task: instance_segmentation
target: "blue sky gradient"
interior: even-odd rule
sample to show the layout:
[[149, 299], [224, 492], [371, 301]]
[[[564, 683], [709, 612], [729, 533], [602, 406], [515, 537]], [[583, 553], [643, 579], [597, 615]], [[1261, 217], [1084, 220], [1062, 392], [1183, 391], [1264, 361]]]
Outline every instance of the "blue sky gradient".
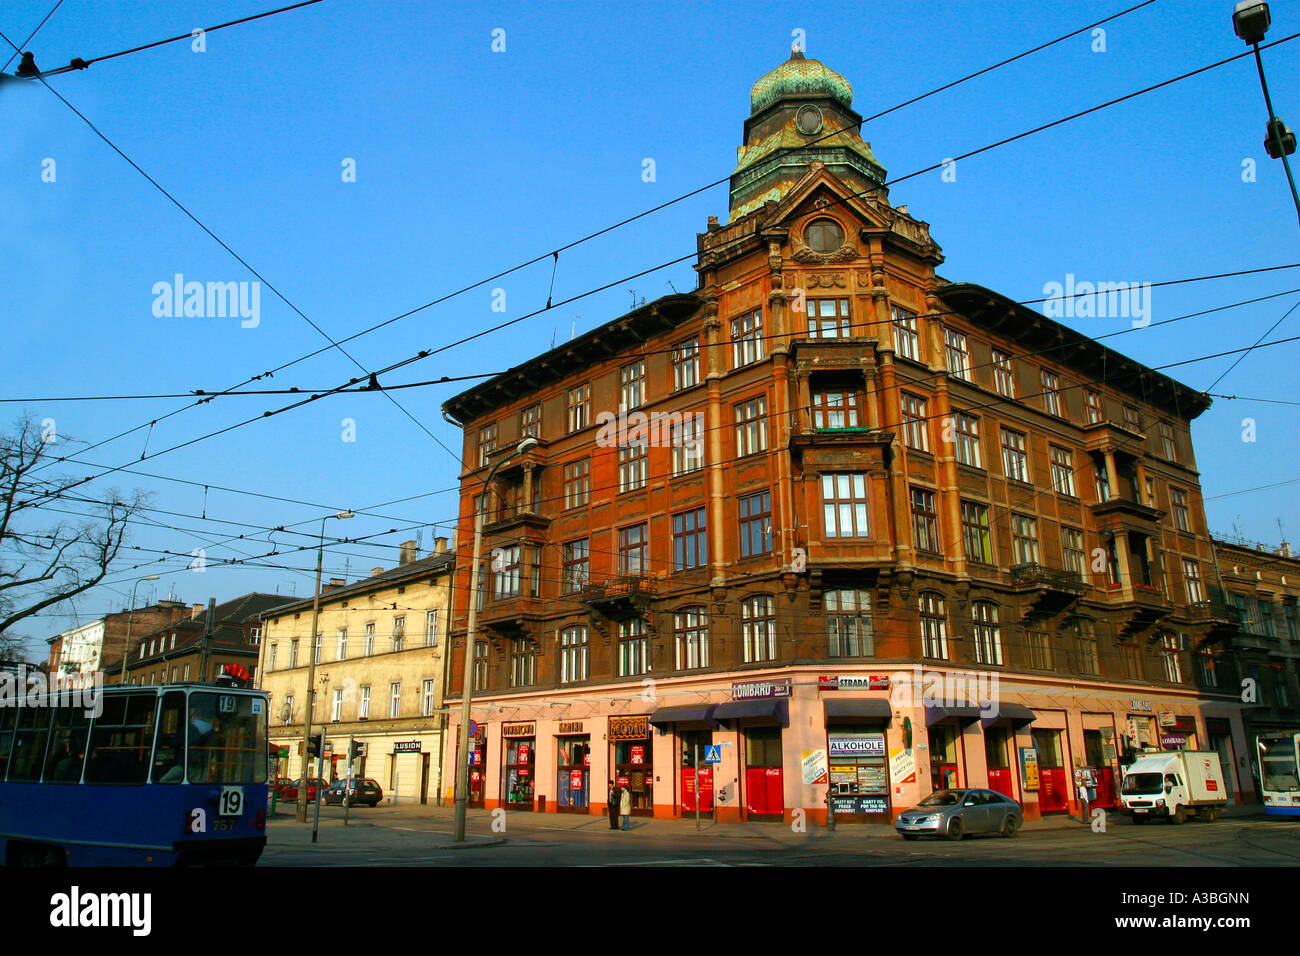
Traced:
[[[338, 339], [731, 173], [754, 80], [787, 58], [794, 29], [803, 30], [810, 55], [853, 83], [856, 109], [866, 116], [1122, 9], [1132, 3], [718, 3], [491, 5], [330, 0], [311, 7], [211, 34], [202, 54], [183, 41], [52, 78], [49, 83], [315, 322]], [[1077, 280], [1151, 282], [1300, 261], [1296, 218], [1281, 166], [1262, 150], [1266, 113], [1252, 60], [1244, 60], [959, 163], [955, 183], [933, 172], [894, 185], [890, 199], [929, 223], [947, 258], [940, 274], [1026, 301], [1072, 273]], [[37, 83], [0, 83], [0, 285], [6, 310], [3, 398], [220, 390], [326, 344], [323, 338], [264, 287], [258, 328], [241, 328], [239, 319], [155, 317], [153, 285], [179, 274], [201, 282], [255, 279]], [[891, 179], [1245, 50], [1231, 29], [1231, 2], [1159, 2], [1106, 25], [1104, 53], [1085, 34], [866, 125], [863, 132]], [[443, 490], [330, 528], [353, 537], [426, 521], [454, 522], [458, 463], [381, 395], [339, 395], [141, 463], [141, 471], [354, 509]], [[1300, 533], [1294, 502], [1300, 483], [1238, 495], [1234, 492], [1297, 478], [1296, 407], [1219, 399], [1193, 427], [1211, 529], [1271, 543]], [[501, 370], [625, 312], [634, 299], [694, 289], [695, 272], [685, 261], [394, 372], [388, 383]], [[275, 2], [104, 3], [67, 0], [29, 46], [45, 70], [260, 11]], [[119, 473], [84, 490], [149, 489], [155, 507], [196, 517], [149, 516], [180, 529], [137, 527], [132, 544], [184, 553], [207, 546], [209, 561], [269, 551], [265, 534], [232, 550], [205, 545], [247, 530], [197, 517], [316, 530], [323, 509], [221, 492], [192, 486]], [[561, 255], [553, 284], [557, 301], [690, 253], [709, 215], [728, 216], [725, 183]], [[122, 605], [139, 575], [161, 574], [139, 594], [198, 602], [257, 590], [310, 594], [313, 554], [276, 558], [303, 571], [213, 566], [197, 575], [182, 558], [131, 570], [159, 555], [133, 552], [103, 587], [27, 628], [38, 639]], [[551, 280], [549, 260], [405, 319], [346, 346], [369, 369], [544, 306]], [[1107, 340], [1117, 350], [1154, 366], [1250, 344], [1300, 298], [1299, 294]], [[176, 400], [4, 404], [0, 414], [55, 419], [60, 434], [92, 443], [187, 404]], [[1243, 299], [1300, 288], [1300, 269], [1153, 290], [1153, 322]], [[289, 403], [282, 397], [228, 397], [162, 421], [147, 438], [151, 453]], [[1298, 342], [1250, 354], [1216, 392], [1293, 401]], [[1263, 53], [1276, 111], [1300, 126], [1299, 39]], [[400, 533], [327, 553], [326, 572], [356, 576], [395, 562]], [[319, 390], [361, 373], [332, 351], [277, 374], [271, 384]], [[462, 386], [442, 385], [395, 394], [453, 452], [461, 441], [438, 407]], [[17, 43], [46, 15], [54, 0], [13, 0], [0, 12], [0, 30]], [[90, 462], [124, 466], [142, 455], [145, 430], [86, 454]], [[1206, 388], [1233, 360], [1225, 357], [1170, 370], [1193, 388]], [[1275, 2], [1270, 41], [1300, 31], [1297, 6]], [[1129, 327], [1127, 319], [1066, 319], [1089, 336]], [[1298, 311], [1271, 338], [1300, 334]], [[506, 313], [492, 312], [492, 287], [505, 289]], [[1242, 441], [1243, 418], [1255, 419], [1256, 441]], [[356, 420], [356, 442], [343, 442], [343, 419]], [[356, 182], [342, 181], [342, 162], [356, 160]], [[491, 51], [495, 28], [505, 30], [505, 53]], [[643, 159], [655, 160], [655, 182], [642, 181]], [[55, 160], [56, 181], [41, 181], [44, 160]], [[1256, 182], [1242, 181], [1246, 159], [1257, 163]]]

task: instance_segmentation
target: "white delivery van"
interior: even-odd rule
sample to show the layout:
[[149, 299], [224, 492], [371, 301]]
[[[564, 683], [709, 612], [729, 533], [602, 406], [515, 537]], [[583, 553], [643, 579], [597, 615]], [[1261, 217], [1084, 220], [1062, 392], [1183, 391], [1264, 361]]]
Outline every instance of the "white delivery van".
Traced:
[[1181, 751], [1175, 752], [1144, 754], [1124, 769], [1120, 797], [1125, 810], [1137, 825], [1155, 817], [1163, 817], [1174, 823], [1183, 823], [1190, 814], [1204, 821], [1212, 821], [1220, 808], [1228, 803], [1228, 794], [1218, 752]]

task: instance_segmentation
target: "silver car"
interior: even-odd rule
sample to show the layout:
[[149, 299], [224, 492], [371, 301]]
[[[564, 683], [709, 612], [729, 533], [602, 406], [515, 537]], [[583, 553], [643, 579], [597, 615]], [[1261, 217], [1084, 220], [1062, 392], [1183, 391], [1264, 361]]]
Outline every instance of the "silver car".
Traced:
[[961, 840], [966, 834], [983, 833], [999, 833], [1005, 837], [1014, 837], [1023, 823], [1023, 811], [1016, 801], [998, 792], [985, 789], [948, 789], [933, 792], [918, 805], [900, 814], [895, 823], [895, 830], [907, 840], [914, 840], [922, 835], [943, 836], [951, 840]]

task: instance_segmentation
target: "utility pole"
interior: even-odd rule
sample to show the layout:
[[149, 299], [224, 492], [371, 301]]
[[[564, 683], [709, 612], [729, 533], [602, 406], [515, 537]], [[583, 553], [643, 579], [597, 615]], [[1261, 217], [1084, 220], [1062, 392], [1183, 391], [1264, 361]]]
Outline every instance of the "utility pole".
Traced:
[[215, 607], [216, 603], [215, 598], [210, 597], [207, 608], [204, 631], [201, 647], [200, 665], [198, 677], [200, 683], [207, 681], [206, 674], [210, 656], [210, 644], [214, 629]]

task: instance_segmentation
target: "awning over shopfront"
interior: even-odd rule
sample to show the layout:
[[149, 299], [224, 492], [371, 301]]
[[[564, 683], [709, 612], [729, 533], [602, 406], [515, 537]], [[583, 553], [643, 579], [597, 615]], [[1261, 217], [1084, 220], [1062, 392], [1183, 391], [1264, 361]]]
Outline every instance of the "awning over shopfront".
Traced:
[[680, 723], [707, 723], [716, 727], [717, 723], [713, 715], [719, 705], [709, 703], [661, 707], [651, 714], [649, 718], [649, 723], [654, 726], [659, 727], [669, 726]]
[[1014, 727], [1021, 727], [1033, 723], [1036, 717], [1032, 710], [1020, 704], [1008, 703], [999, 703], [996, 714], [982, 718], [982, 726], [989, 727], [1003, 725], [1010, 725]]
[[926, 707], [926, 722], [928, 727], [949, 718], [955, 718], [964, 726], [982, 718], [982, 713], [979, 707], [969, 706], [956, 706], [952, 707]]
[[825, 724], [883, 720], [888, 723], [892, 718], [892, 711], [890, 703], [887, 699], [873, 698], [875, 699], [832, 699], [824, 701]]
[[768, 719], [777, 722], [782, 726], [789, 727], [788, 701], [784, 699], [762, 699], [764, 700], [732, 701], [719, 704], [713, 712], [712, 719], [721, 722], [732, 722], [745, 719]]

